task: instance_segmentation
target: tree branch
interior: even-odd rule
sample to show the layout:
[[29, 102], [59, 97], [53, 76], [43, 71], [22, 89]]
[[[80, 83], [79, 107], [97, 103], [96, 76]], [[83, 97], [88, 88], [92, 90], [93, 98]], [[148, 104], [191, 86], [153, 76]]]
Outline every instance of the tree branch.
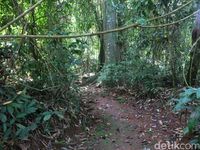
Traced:
[[7, 28], [7, 27], [11, 25], [23, 17], [29, 13], [43, 2], [43, 0], [41, 0], [39, 1], [27, 10], [13, 20], [2, 27], [0, 28], [0, 32]]
[[185, 4], [170, 12], [164, 15], [156, 17], [152, 19], [149, 19], [149, 21], [152, 21], [166, 17], [182, 9], [193, 2], [195, 0], [190, 0], [189, 2]]
[[53, 38], [53, 39], [64, 38], [68, 39], [73, 38], [78, 38], [82, 37], [93, 36], [105, 34], [116, 32], [127, 30], [133, 28], [162, 28], [176, 24], [177, 24], [184, 21], [189, 18], [191, 17], [199, 11], [196, 11], [191, 14], [187, 16], [186, 17], [171, 23], [165, 24], [155, 25], [149, 26], [145, 26], [141, 25], [138, 23], [132, 24], [128, 26], [123, 27], [109, 30], [105, 31], [98, 32], [92, 33], [88, 33], [77, 35], [70, 35], [72, 36], [64, 35], [0, 35], [0, 39], [17, 38], [44, 38], [48, 39]]

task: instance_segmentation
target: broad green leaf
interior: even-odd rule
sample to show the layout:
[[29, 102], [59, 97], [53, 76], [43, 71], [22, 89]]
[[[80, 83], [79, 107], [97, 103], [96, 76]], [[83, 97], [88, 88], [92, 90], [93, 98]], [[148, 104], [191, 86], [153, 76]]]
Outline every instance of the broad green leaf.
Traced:
[[3, 132], [5, 133], [7, 130], [7, 124], [5, 123], [3, 123]]
[[198, 122], [198, 120], [194, 119], [189, 119], [188, 125], [187, 125], [190, 133], [192, 133], [196, 126], [197, 126]]
[[12, 106], [8, 106], [7, 109], [11, 116], [13, 116], [13, 114], [14, 110]]
[[18, 129], [15, 134], [15, 136], [19, 136], [21, 131], [22, 131], [22, 128], [18, 128]]
[[6, 113], [7, 111], [6, 107], [1, 107], [1, 111], [2, 113]]
[[183, 129], [184, 136], [185, 135], [189, 133], [189, 128], [187, 127]]
[[16, 108], [21, 108], [23, 106], [21, 104], [15, 103], [10, 104], [15, 108], [18, 109]]
[[141, 25], [146, 25], [147, 24], [147, 20], [143, 18], [141, 18], [137, 20], [137, 24], [138, 23]]
[[183, 97], [185, 98], [180, 98], [179, 101], [179, 103], [183, 104], [187, 104], [187, 103], [192, 101], [192, 99], [187, 97]]
[[27, 128], [32, 131], [36, 129], [38, 127], [36, 123], [33, 123]]
[[7, 121], [7, 118], [5, 114], [1, 113], [0, 114], [0, 119], [2, 123], [3, 121], [3, 123]]
[[189, 142], [191, 144], [198, 144], [199, 142], [199, 140], [198, 139], [194, 139]]
[[3, 137], [6, 141], [11, 135], [11, 131], [12, 132], [11, 128], [8, 128], [4, 134]]
[[44, 116], [47, 115], [52, 114], [52, 112], [51, 111], [47, 111], [42, 113]]
[[52, 115], [53, 114], [48, 114], [44, 116], [43, 120], [44, 122], [50, 119]]
[[9, 124], [12, 125], [14, 124], [16, 120], [14, 119], [16, 118], [14, 118], [10, 120]]
[[198, 88], [196, 93], [197, 99], [200, 99], [200, 88]]
[[27, 128], [23, 125], [18, 123], [16, 125], [17, 127], [22, 129]]
[[28, 107], [32, 107], [32, 106], [36, 105], [36, 103], [33, 99], [29, 105], [28, 103]]
[[42, 119], [41, 115], [39, 115], [35, 120], [35, 121], [38, 125], [40, 123]]
[[26, 118], [24, 117], [28, 114], [24, 113], [20, 113], [18, 114], [17, 114], [16, 118], [20, 119], [21, 118]]
[[200, 107], [198, 107], [191, 113], [190, 118], [192, 119], [199, 120], [200, 116]]
[[28, 128], [24, 128], [26, 129], [22, 129], [19, 135], [19, 139], [24, 140], [28, 138], [29, 132]]
[[184, 92], [183, 91], [180, 95], [180, 97], [187, 97], [191, 96], [191, 95], [196, 93], [196, 89], [194, 88], [188, 88], [190, 89], [185, 89]]
[[36, 112], [37, 108], [35, 107], [28, 107], [27, 110], [28, 108], [27, 113], [30, 114]]
[[26, 127], [22, 128], [18, 128], [17, 132], [15, 134], [19, 139], [23, 140], [27, 138], [29, 133], [29, 129]]
[[64, 119], [64, 115], [63, 112], [57, 111], [55, 111], [54, 114], [58, 116], [60, 119]]
[[177, 112], [178, 111], [185, 110], [186, 108], [182, 103], [178, 103], [175, 107], [173, 111]]

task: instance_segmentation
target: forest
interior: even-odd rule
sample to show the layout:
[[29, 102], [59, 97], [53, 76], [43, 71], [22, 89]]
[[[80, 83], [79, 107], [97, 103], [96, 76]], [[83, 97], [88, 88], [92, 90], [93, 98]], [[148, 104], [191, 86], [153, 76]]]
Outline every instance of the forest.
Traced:
[[0, 150], [165, 150], [174, 149], [193, 150], [200, 149], [200, 76], [199, 72], [200, 62], [200, 2], [196, 0], [0, 0]]

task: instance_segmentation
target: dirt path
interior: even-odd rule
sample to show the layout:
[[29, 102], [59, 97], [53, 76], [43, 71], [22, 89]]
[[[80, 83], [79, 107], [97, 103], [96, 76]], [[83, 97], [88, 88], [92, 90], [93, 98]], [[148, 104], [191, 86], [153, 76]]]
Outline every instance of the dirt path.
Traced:
[[[118, 93], [105, 91], [103, 88], [98, 88], [92, 87], [86, 89], [86, 99], [90, 99], [93, 103], [92, 102], [93, 111], [91, 112], [95, 119], [95, 125], [90, 129], [92, 134], [90, 138], [90, 142], [88, 144], [91, 150], [153, 150], [156, 143], [160, 141], [172, 141], [177, 138], [175, 132], [180, 126], [180, 122], [179, 122], [177, 117], [165, 108], [162, 103], [158, 105], [155, 101], [153, 104], [146, 103], [140, 104], [135, 100], [133, 104], [126, 101], [126, 100], [132, 97], [120, 96], [119, 97]], [[151, 100], [147, 100], [145, 101], [151, 102]]]

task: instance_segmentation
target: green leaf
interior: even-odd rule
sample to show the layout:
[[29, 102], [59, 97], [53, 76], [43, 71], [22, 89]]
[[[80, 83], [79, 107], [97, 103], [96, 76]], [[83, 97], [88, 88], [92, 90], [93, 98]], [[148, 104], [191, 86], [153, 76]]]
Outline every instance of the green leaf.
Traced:
[[36, 123], [32, 123], [28, 128], [29, 130], [33, 131], [38, 127]]
[[57, 111], [55, 111], [54, 114], [58, 116], [60, 119], [64, 119], [64, 115], [63, 112]]
[[179, 101], [180, 103], [185, 104], [186, 104], [192, 101], [192, 99], [187, 97], [183, 97], [185, 98], [180, 98]]
[[1, 122], [5, 123], [7, 120], [7, 118], [5, 114], [1, 113], [0, 114], [0, 118]]
[[196, 89], [194, 88], [188, 88], [190, 89], [185, 89], [184, 92], [183, 91], [180, 95], [180, 97], [187, 97], [191, 96], [191, 95], [196, 93]]
[[20, 128], [16, 131], [15, 136], [19, 136], [21, 131], [23, 130]]
[[16, 120], [15, 119], [11, 119], [9, 123], [11, 125], [13, 125], [14, 124]]
[[23, 140], [24, 139], [28, 137], [29, 131], [28, 127], [23, 126], [25, 125], [20, 124], [16, 124], [16, 125], [18, 128], [17, 132], [15, 134], [17, 138], [18, 136], [18, 138]]
[[28, 107], [34, 107], [32, 106], [36, 105], [36, 103], [33, 99], [30, 103], [29, 105], [28, 103]]
[[18, 129], [15, 135], [20, 139], [23, 140], [27, 138], [30, 130], [26, 127], [22, 127], [18, 128]]
[[188, 143], [195, 145], [193, 144], [198, 144], [199, 142], [199, 140], [197, 139], [193, 139]]
[[200, 99], [200, 88], [198, 88], [196, 93], [197, 99]]
[[46, 111], [41, 114], [43, 115], [45, 115], [43, 116], [48, 115], [53, 113], [50, 111]]
[[27, 128], [23, 125], [18, 123], [17, 123], [16, 126], [21, 129]]
[[30, 114], [36, 112], [37, 108], [35, 107], [28, 107], [27, 110], [28, 108], [27, 113]]
[[21, 132], [19, 136], [19, 139], [23, 140], [27, 139], [29, 134], [29, 130], [28, 129], [25, 129], [21, 130]]
[[183, 129], [184, 136], [185, 135], [189, 133], [189, 128], [187, 127]]
[[11, 134], [12, 131], [11, 128], [8, 128], [4, 134], [3, 137], [6, 141], [7, 140]]
[[178, 103], [175, 107], [173, 111], [177, 112], [183, 110], [187, 109], [186, 108], [182, 103]]
[[52, 115], [53, 114], [48, 114], [44, 116], [43, 120], [44, 122], [50, 119]]
[[189, 131], [191, 134], [197, 125], [198, 123], [198, 120], [194, 119], [190, 119], [187, 126], [188, 126]]
[[26, 118], [24, 117], [28, 114], [24, 113], [20, 113], [18, 114], [17, 114], [16, 118], [20, 119], [21, 118]]
[[17, 103], [13, 103], [10, 105], [17, 109], [19, 108], [19, 110], [22, 106], [22, 105]]
[[143, 18], [141, 18], [137, 20], [137, 24], [138, 23], [141, 25], [146, 25], [147, 24], [147, 20]]
[[42, 119], [41, 115], [39, 115], [35, 120], [35, 121], [38, 125], [40, 123]]
[[14, 110], [12, 106], [8, 106], [7, 109], [10, 115], [13, 116], [13, 114]]
[[200, 116], [200, 107], [198, 107], [195, 109], [196, 110], [192, 112], [190, 116], [191, 119], [194, 119], [199, 120]]
[[3, 123], [3, 132], [5, 133], [7, 130], [7, 124], [5, 123]]

